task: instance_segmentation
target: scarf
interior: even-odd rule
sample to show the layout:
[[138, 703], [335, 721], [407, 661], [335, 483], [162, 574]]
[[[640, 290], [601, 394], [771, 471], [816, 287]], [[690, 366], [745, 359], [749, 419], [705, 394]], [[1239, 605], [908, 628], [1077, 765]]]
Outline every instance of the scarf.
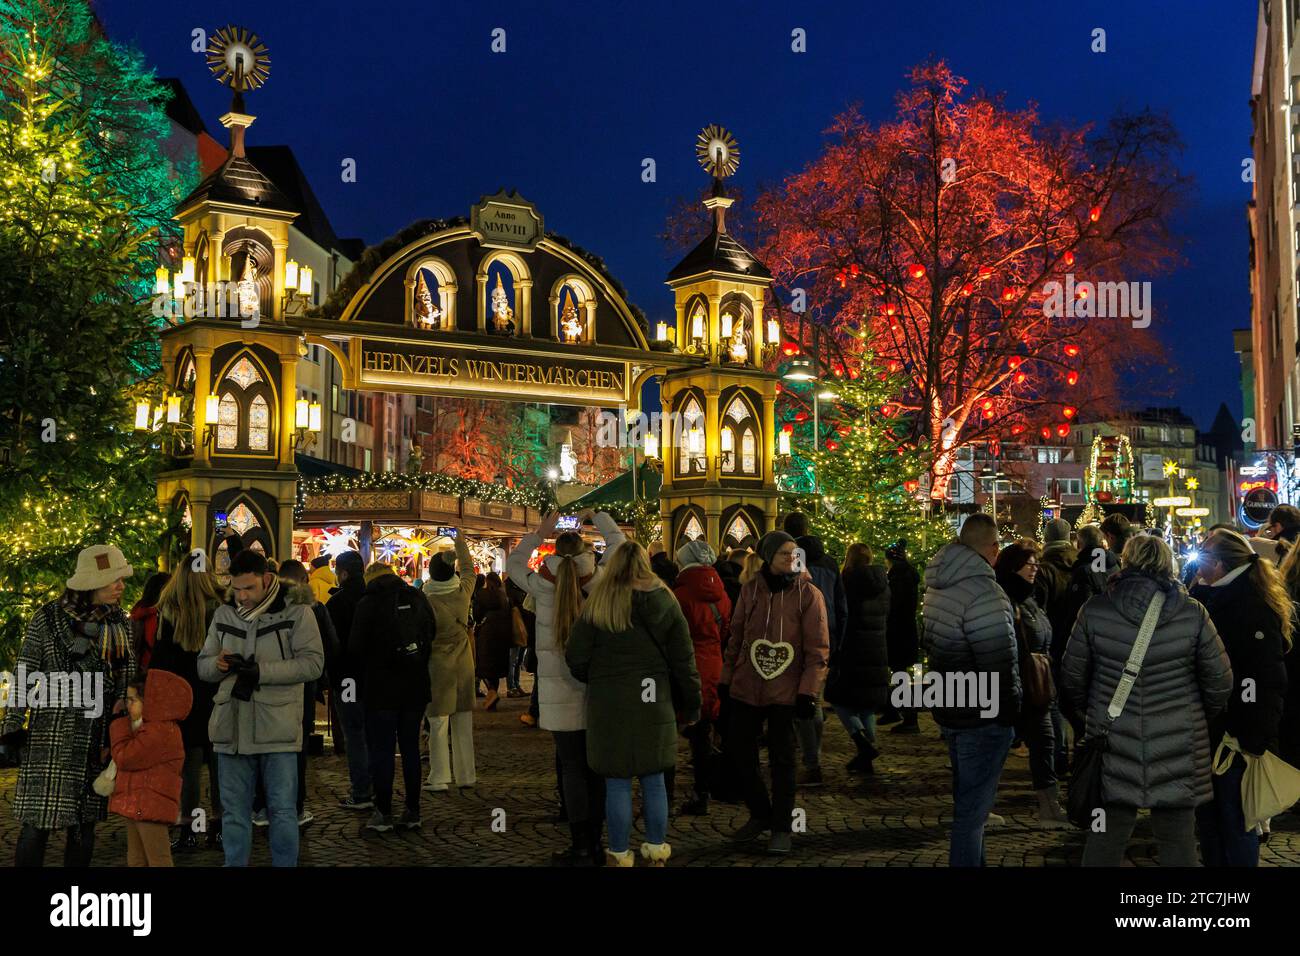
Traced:
[[595, 555], [590, 551], [584, 551], [574, 555], [549, 555], [543, 561], [539, 574], [543, 579], [555, 584], [558, 576], [550, 569], [553, 561], [558, 567], [560, 562], [567, 561], [573, 561], [578, 575], [579, 586], [584, 589], [594, 576], [595, 568]]
[[75, 622], [72, 628], [75, 637], [86, 639], [90, 645], [98, 648], [101, 659], [110, 664], [128, 659], [130, 655], [131, 634], [128, 618], [117, 605], [95, 605], [80, 611], [75, 601], [66, 596], [60, 602], [61, 609]]
[[279, 578], [274, 578], [264, 597], [260, 603], [250, 608], [245, 608], [237, 603], [236, 610], [239, 617], [246, 621], [252, 621], [265, 612], [279, 594], [280, 588]]
[[764, 562], [760, 568], [760, 572], [769, 590], [774, 593], [784, 591], [793, 586], [797, 578], [797, 574], [776, 574], [772, 572], [768, 563]]

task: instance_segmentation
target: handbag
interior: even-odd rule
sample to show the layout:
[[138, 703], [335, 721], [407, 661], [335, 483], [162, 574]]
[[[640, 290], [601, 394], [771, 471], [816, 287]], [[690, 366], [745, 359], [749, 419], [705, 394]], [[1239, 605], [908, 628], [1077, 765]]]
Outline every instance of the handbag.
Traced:
[[513, 640], [513, 646], [521, 648], [526, 647], [528, 643], [528, 638], [527, 629], [518, 606], [512, 606], [511, 611], [511, 625]]
[[102, 797], [109, 797], [114, 793], [117, 770], [115, 761], [110, 760], [109, 764], [95, 779], [92, 784], [93, 792]]
[[1139, 674], [1165, 600], [1164, 592], [1156, 591], [1144, 615], [1134, 644], [1107, 709], [1107, 722], [1098, 732], [1086, 735], [1076, 748], [1076, 755], [1068, 789], [1066, 810], [1071, 823], [1083, 830], [1091, 828], [1094, 811], [1102, 806], [1103, 759], [1108, 747], [1107, 737], [1112, 724], [1120, 715]]
[[1241, 782], [1243, 816], [1246, 832], [1250, 832], [1260, 823], [1280, 814], [1300, 801], [1300, 771], [1272, 752], [1267, 751], [1260, 757], [1241, 750], [1239, 743], [1232, 735], [1225, 734], [1216, 751], [1213, 764], [1214, 775], [1221, 775], [1229, 771], [1234, 759], [1233, 753], [1239, 753], [1246, 762], [1246, 769]]
[[1021, 610], [1017, 606], [1016, 613], [1016, 631], [1021, 650], [1019, 667], [1023, 692], [1023, 709], [1042, 712], [1047, 709], [1055, 695], [1055, 689], [1050, 658], [1046, 653], [1027, 651], [1028, 645], [1024, 635]]

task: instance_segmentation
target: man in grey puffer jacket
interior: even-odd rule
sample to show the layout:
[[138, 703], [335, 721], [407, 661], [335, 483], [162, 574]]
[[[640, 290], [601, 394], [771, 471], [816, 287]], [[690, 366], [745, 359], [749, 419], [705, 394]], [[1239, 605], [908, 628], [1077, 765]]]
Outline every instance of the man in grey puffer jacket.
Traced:
[[998, 780], [1012, 741], [1021, 695], [1012, 605], [997, 583], [992, 566], [998, 555], [999, 537], [991, 515], [977, 514], [967, 517], [958, 540], [939, 550], [926, 567], [923, 609], [923, 643], [928, 655], [925, 696], [948, 744], [953, 771], [954, 810], [950, 846], [950, 866], [982, 866], [984, 862], [983, 831], [996, 794]]

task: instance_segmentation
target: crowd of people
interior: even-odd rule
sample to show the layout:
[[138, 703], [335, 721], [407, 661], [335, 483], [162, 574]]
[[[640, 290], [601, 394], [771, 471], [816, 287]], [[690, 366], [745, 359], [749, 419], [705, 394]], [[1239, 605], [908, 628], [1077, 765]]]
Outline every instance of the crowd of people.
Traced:
[[[1256, 866], [1269, 821], [1250, 819], [1241, 788], [1255, 758], [1300, 759], [1300, 692], [1291, 645], [1300, 586], [1300, 510], [1282, 505], [1253, 539], [1224, 524], [1211, 529], [1192, 565], [1179, 569], [1166, 542], [1115, 515], [1076, 530], [1060, 518], [1045, 523], [1041, 540], [1002, 541], [989, 515], [966, 516], [957, 538], [933, 554], [921, 577], [900, 540], [885, 550], [881, 564], [867, 543], [852, 543], [838, 566], [802, 512], [786, 515], [781, 527], [720, 556], [701, 538], [675, 550], [629, 541], [609, 514], [583, 511], [579, 530], [558, 531], [551, 514], [506, 557], [505, 574], [478, 573], [465, 539], [431, 558], [421, 587], [355, 551], [277, 566], [230, 534], [228, 574], [220, 578], [197, 558], [150, 577], [129, 614], [120, 605], [132, 568], [111, 544], [84, 549], [62, 597], [40, 608], [31, 620], [17, 661], [30, 671], [91, 675], [104, 683], [104, 710], [41, 706], [4, 713], [0, 741], [23, 749], [15, 800], [17, 865], [42, 866], [50, 836], [63, 836], [65, 866], [89, 865], [98, 824], [111, 813], [126, 819], [129, 865], [170, 866], [173, 854], [217, 849], [231, 867], [248, 865], [255, 828], [266, 827], [273, 866], [296, 866], [307, 807], [307, 757], [319, 702], [329, 702], [350, 785], [339, 805], [362, 814], [370, 833], [422, 827], [421, 793], [477, 786], [472, 713], [526, 695], [520, 673], [535, 675], [522, 724], [548, 732], [554, 746], [556, 785], [569, 838], [552, 859], [565, 867], [666, 865], [670, 814], [708, 815], [712, 800], [744, 803], [749, 816], [730, 838], [780, 857], [794, 851], [797, 790], [821, 785], [825, 712], [831, 710], [854, 746], [847, 772], [871, 776], [885, 746], [879, 733], [920, 734], [919, 710], [930, 710], [947, 748], [952, 774], [951, 866], [979, 866], [1005, 760], [1015, 747], [1027, 753], [1038, 827], [1074, 827], [1063, 803], [1082, 743], [1105, 737], [1097, 811], [1106, 823], [1087, 828], [1083, 865], [1120, 864], [1142, 808], [1149, 810], [1162, 865]], [[895, 697], [901, 682], [919, 684], [942, 690], [921, 708]], [[677, 802], [678, 738], [688, 751], [692, 778]], [[643, 842], [633, 848], [633, 783], [640, 792]], [[394, 808], [397, 754], [401, 754], [404, 807]]]

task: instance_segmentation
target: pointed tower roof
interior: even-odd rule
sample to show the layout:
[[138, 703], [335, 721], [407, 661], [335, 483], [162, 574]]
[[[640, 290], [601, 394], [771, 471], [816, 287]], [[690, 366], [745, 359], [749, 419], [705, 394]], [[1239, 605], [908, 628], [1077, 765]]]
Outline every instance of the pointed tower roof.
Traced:
[[180, 210], [202, 201], [245, 206], [254, 206], [261, 209], [293, 213], [301, 212], [276, 185], [245, 156], [237, 156], [232, 152], [221, 166], [194, 189], [179, 205]]
[[710, 275], [717, 275], [743, 278], [766, 283], [772, 281], [772, 274], [762, 263], [726, 230], [725, 211], [733, 202], [725, 193], [721, 179], [715, 178], [711, 196], [703, 202], [713, 215], [711, 232], [670, 271], [667, 280], [670, 285], [689, 279]]

